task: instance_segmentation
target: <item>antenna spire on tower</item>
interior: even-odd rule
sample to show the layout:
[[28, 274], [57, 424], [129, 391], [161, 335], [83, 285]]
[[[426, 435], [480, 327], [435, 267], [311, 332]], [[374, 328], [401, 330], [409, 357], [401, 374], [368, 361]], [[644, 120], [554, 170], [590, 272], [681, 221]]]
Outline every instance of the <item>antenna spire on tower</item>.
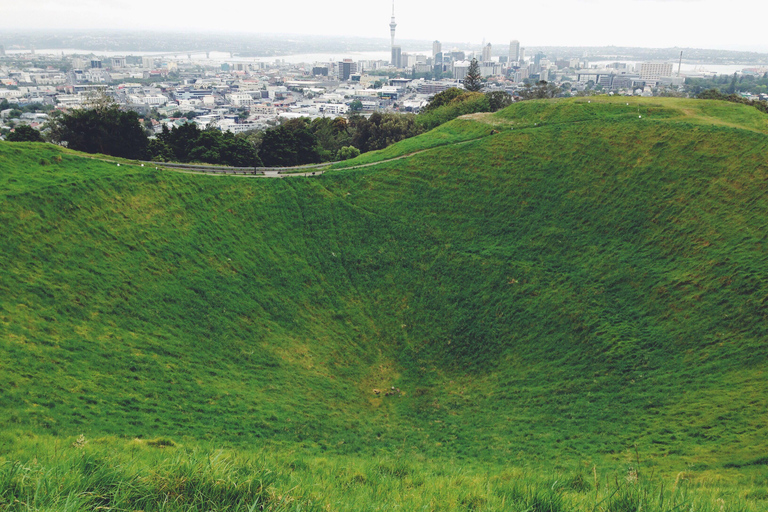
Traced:
[[389, 26], [390, 26], [391, 40], [391, 46], [394, 46], [394, 42], [396, 26], [397, 26], [395, 19], [394, 6], [394, 0], [392, 2], [392, 15], [391, 20]]

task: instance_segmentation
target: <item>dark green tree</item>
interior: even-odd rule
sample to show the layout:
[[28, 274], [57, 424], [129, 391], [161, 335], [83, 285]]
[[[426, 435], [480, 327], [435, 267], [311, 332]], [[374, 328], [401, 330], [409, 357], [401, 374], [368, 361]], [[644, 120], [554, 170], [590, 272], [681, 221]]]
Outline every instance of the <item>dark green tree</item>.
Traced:
[[23, 125], [18, 127], [6, 137], [7, 140], [13, 142], [45, 142], [39, 131], [27, 125]]
[[540, 81], [534, 86], [527, 84], [521, 92], [520, 95], [524, 100], [535, 99], [544, 99], [557, 97], [561, 91], [554, 83], [544, 81]]
[[426, 107], [421, 112], [429, 112], [441, 107], [466, 94], [466, 92], [458, 88], [452, 87], [434, 95], [430, 100]]
[[137, 113], [132, 111], [124, 112], [114, 103], [107, 101], [94, 103], [94, 108], [73, 110], [68, 113], [57, 112], [53, 115], [50, 122], [51, 136], [53, 141], [66, 144], [69, 148], [90, 153], [99, 153], [131, 159], [141, 159], [147, 156], [148, 139], [141, 124]]
[[415, 122], [416, 116], [399, 114], [382, 114], [376, 111], [367, 119], [361, 116], [354, 116], [350, 118], [349, 122], [355, 132], [352, 138], [352, 145], [356, 147], [362, 152], [381, 149], [401, 140], [417, 135], [422, 132], [422, 128]]
[[504, 108], [505, 108], [513, 103], [513, 99], [511, 95], [504, 91], [493, 91], [486, 94], [491, 112], [495, 112]]
[[727, 92], [730, 94], [734, 94], [736, 91], [737, 77], [737, 73], [734, 73], [729, 87], [728, 88]]
[[468, 69], [467, 74], [464, 79], [464, 87], [467, 91], [476, 92], [480, 91], [483, 86], [482, 81], [482, 77], [480, 72], [479, 65], [477, 59], [473, 58]]
[[264, 164], [269, 167], [302, 165], [321, 162], [320, 155], [317, 149], [317, 139], [310, 129], [308, 119], [303, 118], [290, 120], [275, 128], [265, 131], [262, 136], [259, 155]]
[[165, 127], [155, 140], [150, 141], [149, 150], [152, 159], [162, 161], [196, 162], [239, 167], [251, 167], [263, 165], [258, 156], [255, 146], [247, 138], [237, 137], [230, 132], [222, 132], [217, 129], [200, 130], [195, 123], [187, 123], [170, 130]]

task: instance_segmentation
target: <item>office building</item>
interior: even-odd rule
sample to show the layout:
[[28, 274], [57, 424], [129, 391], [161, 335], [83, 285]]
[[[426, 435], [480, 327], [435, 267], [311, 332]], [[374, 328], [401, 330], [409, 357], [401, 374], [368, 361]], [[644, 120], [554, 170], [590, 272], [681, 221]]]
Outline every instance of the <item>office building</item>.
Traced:
[[402, 52], [400, 46], [392, 46], [391, 53], [391, 65], [398, 69], [402, 67]]
[[671, 77], [673, 65], [670, 63], [652, 63], [649, 62], [645, 63], [641, 63], [639, 73], [642, 80], [658, 80], [663, 77]]
[[491, 60], [492, 51], [492, 47], [491, 43], [488, 43], [487, 45], [483, 47], [482, 54], [482, 61], [485, 62], [490, 62]]
[[345, 59], [338, 63], [338, 76], [340, 80], [345, 81], [350, 79], [351, 75], [357, 73], [357, 64], [350, 59]]
[[442, 50], [440, 41], [436, 40], [433, 43], [433, 48], [432, 46], [433, 52], [433, 58], [442, 53]]
[[509, 59], [510, 65], [515, 65], [519, 62], [520, 58], [520, 44], [518, 40], [513, 40], [510, 42], [509, 53]]

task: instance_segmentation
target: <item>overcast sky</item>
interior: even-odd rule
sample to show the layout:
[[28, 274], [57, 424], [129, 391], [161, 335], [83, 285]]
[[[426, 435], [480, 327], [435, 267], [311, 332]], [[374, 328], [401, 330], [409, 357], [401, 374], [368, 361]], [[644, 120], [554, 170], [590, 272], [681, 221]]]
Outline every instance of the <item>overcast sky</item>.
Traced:
[[[503, 45], [516, 38], [524, 46], [596, 46], [689, 47], [767, 51], [765, 0], [743, 0], [737, 3], [718, 0], [487, 0], [475, 2], [420, 0], [396, 1], [397, 38], [480, 43], [484, 38], [491, 43]], [[377, 37], [388, 38], [391, 1], [341, 0], [283, 2], [259, 0], [232, 0], [221, 2], [188, 0], [0, 0], [0, 29], [39, 28], [91, 28], [235, 31], [262, 33], [289, 33]]]

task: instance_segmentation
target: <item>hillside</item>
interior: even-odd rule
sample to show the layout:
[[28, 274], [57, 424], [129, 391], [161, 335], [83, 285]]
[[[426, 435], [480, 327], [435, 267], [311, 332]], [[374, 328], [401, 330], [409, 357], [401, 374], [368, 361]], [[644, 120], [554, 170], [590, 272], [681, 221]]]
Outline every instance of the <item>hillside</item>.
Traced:
[[[114, 452], [134, 438], [203, 449], [262, 450], [319, 458], [302, 469], [307, 475], [330, 470], [319, 459], [351, 469], [370, 457], [387, 457], [390, 474], [405, 459], [407, 478], [439, 481], [441, 461], [496, 476], [513, 467], [537, 476], [559, 471], [625, 475], [639, 469], [676, 482], [680, 475], [699, 486], [725, 486], [710, 497], [753, 509], [765, 510], [768, 482], [766, 335], [768, 257], [766, 252], [768, 117], [744, 105], [689, 100], [589, 99], [519, 103], [495, 114], [467, 116], [381, 151], [365, 154], [322, 176], [281, 180], [191, 175], [93, 160], [49, 145], [0, 143], [0, 432], [0, 449], [21, 458], [62, 443], [68, 447], [80, 433]], [[447, 491], [435, 490], [432, 509], [501, 510], [500, 494], [486, 495], [478, 482], [471, 507]], [[333, 510], [378, 509], [390, 493], [341, 486]], [[570, 496], [571, 507], [592, 509], [596, 501]], [[369, 508], [345, 501], [365, 494]]]

